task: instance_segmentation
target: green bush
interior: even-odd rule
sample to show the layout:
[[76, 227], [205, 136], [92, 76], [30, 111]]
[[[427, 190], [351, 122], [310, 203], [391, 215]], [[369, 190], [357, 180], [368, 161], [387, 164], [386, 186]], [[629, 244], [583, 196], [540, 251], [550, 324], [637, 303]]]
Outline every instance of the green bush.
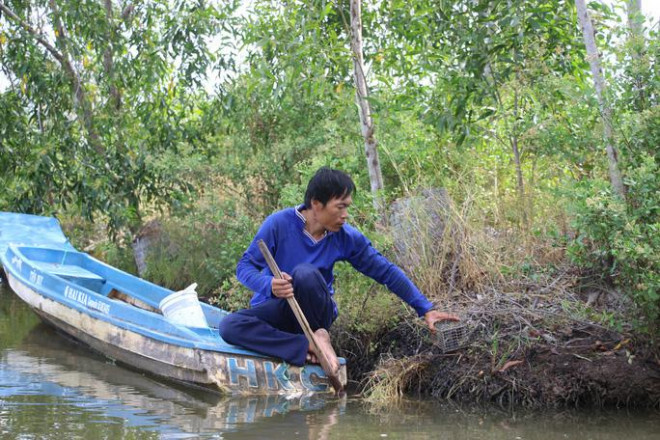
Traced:
[[255, 231], [255, 226], [250, 218], [238, 211], [234, 204], [226, 201], [210, 201], [181, 217], [172, 217], [165, 220], [159, 237], [148, 251], [146, 278], [155, 283], [176, 290], [184, 288], [193, 283], [197, 283], [199, 296], [223, 296], [215, 299], [223, 305], [227, 305], [225, 296], [232, 288], [236, 264], [252, 238]]
[[640, 328], [655, 332], [660, 316], [660, 170], [654, 158], [647, 155], [638, 166], [629, 170], [625, 182], [628, 190], [625, 202], [613, 194], [608, 183], [601, 181], [586, 181], [577, 187], [574, 208], [574, 225], [578, 234], [569, 247], [570, 254], [576, 262], [602, 276], [631, 297], [642, 313], [643, 320], [639, 322]]

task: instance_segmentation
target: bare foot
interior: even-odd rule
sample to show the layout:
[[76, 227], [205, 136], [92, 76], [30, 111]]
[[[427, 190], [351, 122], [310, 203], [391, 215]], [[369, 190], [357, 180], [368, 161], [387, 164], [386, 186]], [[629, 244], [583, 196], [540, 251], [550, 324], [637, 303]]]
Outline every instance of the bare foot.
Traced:
[[328, 362], [331, 371], [329, 372], [335, 376], [339, 371], [340, 365], [336, 354], [332, 346], [329, 333], [325, 329], [321, 328], [314, 332], [316, 342], [321, 353], [317, 353], [311, 352], [311, 358], [315, 360], [320, 359], [324, 354]]

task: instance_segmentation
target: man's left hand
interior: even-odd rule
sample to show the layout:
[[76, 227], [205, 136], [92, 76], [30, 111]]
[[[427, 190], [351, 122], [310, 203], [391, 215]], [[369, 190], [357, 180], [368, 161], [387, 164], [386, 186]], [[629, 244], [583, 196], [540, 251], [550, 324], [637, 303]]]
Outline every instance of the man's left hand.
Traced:
[[424, 316], [425, 321], [431, 332], [434, 333], [436, 332], [435, 325], [437, 322], [444, 321], [460, 321], [459, 317], [455, 315], [450, 313], [442, 312], [435, 310], [429, 310]]

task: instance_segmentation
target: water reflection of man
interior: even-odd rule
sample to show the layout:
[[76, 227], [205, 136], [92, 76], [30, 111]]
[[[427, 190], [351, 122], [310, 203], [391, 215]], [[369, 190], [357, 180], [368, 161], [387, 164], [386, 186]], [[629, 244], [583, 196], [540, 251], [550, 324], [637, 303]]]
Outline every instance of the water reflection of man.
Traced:
[[[338, 315], [337, 307], [333, 298], [334, 264], [338, 261], [347, 261], [358, 271], [385, 285], [416, 311], [433, 332], [436, 321], [459, 320], [455, 315], [435, 310], [430, 302], [409, 279], [402, 270], [379, 253], [365, 236], [346, 222], [355, 186], [348, 174], [322, 166], [308, 183], [304, 204], [274, 213], [265, 220], [237, 266], [237, 279], [254, 292], [249, 309], [240, 310], [224, 318], [220, 324], [220, 333], [225, 341], [268, 355], [280, 358], [294, 365], [301, 366], [307, 361], [315, 362], [322, 355], [312, 351], [303, 332], [286, 300], [287, 297], [295, 297], [315, 334], [320, 350], [325, 353], [335, 372], [340, 367], [331, 343], [328, 330]], [[283, 279], [274, 278], [257, 244], [260, 239], [265, 242], [283, 273]]]

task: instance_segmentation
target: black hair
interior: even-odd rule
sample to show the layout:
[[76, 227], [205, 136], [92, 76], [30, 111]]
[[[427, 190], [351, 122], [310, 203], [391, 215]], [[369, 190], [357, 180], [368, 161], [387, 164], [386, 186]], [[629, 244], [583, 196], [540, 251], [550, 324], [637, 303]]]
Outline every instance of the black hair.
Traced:
[[324, 166], [317, 170], [314, 176], [309, 181], [305, 195], [305, 207], [310, 210], [311, 204], [314, 199], [320, 202], [325, 206], [327, 202], [334, 198], [344, 198], [352, 194], [356, 189], [354, 182], [349, 175], [342, 171], [334, 169]]

